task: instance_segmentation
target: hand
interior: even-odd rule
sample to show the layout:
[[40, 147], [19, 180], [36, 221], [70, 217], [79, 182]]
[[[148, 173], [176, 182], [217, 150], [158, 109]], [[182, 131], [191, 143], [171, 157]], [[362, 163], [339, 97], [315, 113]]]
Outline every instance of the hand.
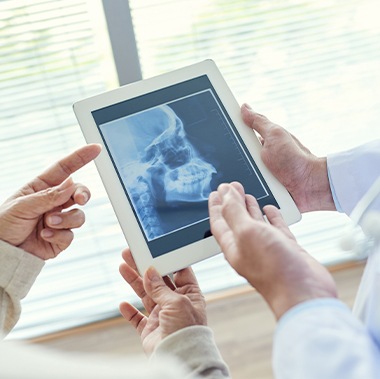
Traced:
[[296, 240], [285, 223], [278, 209], [273, 206], [265, 206], [264, 210], [268, 223], [264, 219], [261, 211], [255, 198], [250, 195], [245, 195], [243, 187], [240, 183], [235, 182], [230, 184], [221, 184], [216, 192], [212, 192], [209, 198], [209, 207], [211, 230], [231, 266], [253, 286], [265, 299], [278, 319], [288, 310], [299, 303], [316, 298], [325, 297], [336, 297], [336, 289], [334, 281], [328, 271], [297, 244]]
[[75, 204], [82, 205], [86, 204], [90, 197], [90, 191], [83, 185], [75, 184], [69, 176], [97, 157], [102, 147], [96, 144], [91, 144], [81, 148], [57, 162], [40, 175], [19, 190], [0, 207], [0, 239], [24, 250], [44, 260], [54, 257], [69, 246], [73, 238], [72, 228], [79, 228], [85, 221], [84, 213], [78, 209], [72, 209], [66, 212], [62, 212]]
[[292, 196], [300, 211], [304, 212], [320, 210], [336, 210], [328, 180], [326, 158], [319, 158], [314, 155], [292, 135], [280, 126], [273, 123], [264, 116], [254, 112], [248, 105], [244, 104], [241, 108], [242, 117], [246, 125], [250, 127], [259, 133], [263, 148], [261, 152], [261, 156], [264, 163], [272, 173], [286, 188]]
[[181, 270], [174, 274], [174, 284], [169, 277], [162, 278], [156, 270], [152, 267], [148, 269], [143, 278], [137, 273], [137, 269], [129, 249], [128, 248], [123, 251], [122, 255], [125, 262], [120, 265], [120, 272], [123, 277], [130, 285], [134, 291], [141, 300], [149, 316], [146, 316], [132, 305], [126, 302], [120, 304], [120, 311], [124, 318], [134, 327], [140, 335], [144, 351], [148, 354], [152, 353], [159, 342], [169, 335], [181, 329], [194, 325], [206, 325], [207, 321], [204, 298], [201, 292], [194, 274], [191, 268]]

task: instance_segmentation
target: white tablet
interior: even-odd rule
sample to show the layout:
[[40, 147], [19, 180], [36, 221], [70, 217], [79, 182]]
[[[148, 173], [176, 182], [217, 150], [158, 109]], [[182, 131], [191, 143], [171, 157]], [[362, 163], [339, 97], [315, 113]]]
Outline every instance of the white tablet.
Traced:
[[261, 207], [268, 204], [276, 205], [289, 225], [300, 219], [300, 214], [288, 192], [267, 170], [260, 158], [261, 145], [254, 132], [242, 122], [238, 104], [213, 61], [208, 60], [166, 74], [130, 84], [119, 88], [75, 103], [74, 110], [84, 135], [88, 143], [101, 143], [104, 149], [95, 162], [140, 273], [144, 273], [149, 266], [155, 266], [162, 275], [173, 272], [218, 253], [220, 249], [210, 231], [208, 211], [208, 195], [223, 182], [240, 181], [247, 192], [255, 196]]

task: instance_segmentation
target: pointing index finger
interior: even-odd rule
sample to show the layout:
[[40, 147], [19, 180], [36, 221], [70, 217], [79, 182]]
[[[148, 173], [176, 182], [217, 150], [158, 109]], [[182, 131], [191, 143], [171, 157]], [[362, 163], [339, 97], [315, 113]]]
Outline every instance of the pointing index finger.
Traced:
[[49, 187], [58, 185], [72, 174], [96, 158], [99, 154], [101, 150], [101, 145], [97, 144], [89, 144], [81, 147], [52, 165], [29, 184], [36, 192]]

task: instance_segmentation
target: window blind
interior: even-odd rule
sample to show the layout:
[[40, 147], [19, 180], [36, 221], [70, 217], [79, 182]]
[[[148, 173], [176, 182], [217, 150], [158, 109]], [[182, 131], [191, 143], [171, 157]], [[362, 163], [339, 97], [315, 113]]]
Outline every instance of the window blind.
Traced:
[[[132, 15], [143, 76], [148, 77], [205, 59], [215, 60], [230, 87], [240, 103], [247, 102], [255, 109], [286, 128], [300, 139], [314, 153], [320, 156], [350, 148], [364, 142], [380, 137], [378, 121], [380, 114], [380, 26], [376, 19], [379, 9], [378, 2], [369, 0], [334, 1], [259, 1], [191, 0], [156, 2], [148, 0], [130, 0]], [[348, 217], [328, 211], [304, 215], [302, 222], [291, 227], [300, 243], [321, 262], [327, 265], [354, 259], [352, 254], [341, 251], [338, 241], [348, 223]], [[207, 261], [199, 264], [206, 271], [212, 273], [221, 269], [213, 267], [215, 261]], [[221, 275], [221, 286], [231, 284]]]
[[[179, 0], [173, 1], [129, 0], [141, 71], [145, 78], [205, 59], [214, 59], [239, 102], [248, 102], [256, 109], [298, 136], [317, 156], [344, 149], [380, 136], [380, 130], [377, 126], [380, 110], [379, 90], [380, 86], [380, 26], [375, 18], [378, 6], [376, 1], [362, 0], [317, 2], [296, 0], [274, 1]], [[106, 62], [110, 55], [107, 50], [99, 49], [99, 38], [107, 40], [107, 29], [101, 23], [101, 8], [94, 9], [95, 1], [75, 0], [61, 2], [42, 0], [26, 5], [24, 1], [0, 1], [2, 64], [0, 68], [0, 112], [1, 126], [0, 147], [2, 152], [0, 194], [3, 199], [48, 164], [84, 142], [70, 106], [75, 101], [115, 86], [113, 65]], [[119, 277], [120, 252], [125, 242], [94, 166], [90, 165], [74, 177], [91, 188], [94, 197], [85, 208], [87, 221], [84, 227], [75, 232], [76, 238], [72, 246], [55, 260], [49, 261], [23, 304], [22, 318], [10, 337], [19, 338], [36, 336], [118, 315], [118, 303], [122, 300], [138, 301]], [[304, 215], [303, 220], [292, 228], [301, 244], [319, 260], [327, 265], [354, 258], [340, 250], [337, 241], [348, 221], [345, 216], [328, 211]], [[245, 282], [227, 264], [219, 255], [193, 266], [202, 289], [206, 293], [241, 284]], [[120, 38], [118, 49], [129, 49], [123, 43], [124, 33], [116, 33], [112, 38]], [[125, 61], [124, 67], [127, 72], [130, 65]]]
[[[2, 201], [28, 180], [33, 178], [51, 163], [85, 143], [72, 110], [73, 102], [116, 86], [116, 80], [113, 65], [109, 63], [109, 53], [105, 38], [98, 35], [107, 36], [105, 22], [101, 20], [102, 4], [96, 1], [70, 0], [62, 2], [44, 0], [29, 2], [11, 0], [0, 2], [0, 43], [2, 62], [0, 69], [0, 109], [1, 131], [0, 135], [1, 171], [0, 195]], [[117, 313], [118, 300], [113, 290], [119, 277], [117, 272], [121, 248], [125, 243], [95, 168], [91, 165], [73, 176], [77, 181], [84, 183], [92, 190], [93, 197], [85, 208], [87, 221], [84, 227], [75, 232], [76, 237], [71, 247], [57, 258], [48, 262], [23, 304], [22, 318], [9, 338], [33, 337], [108, 317]]]

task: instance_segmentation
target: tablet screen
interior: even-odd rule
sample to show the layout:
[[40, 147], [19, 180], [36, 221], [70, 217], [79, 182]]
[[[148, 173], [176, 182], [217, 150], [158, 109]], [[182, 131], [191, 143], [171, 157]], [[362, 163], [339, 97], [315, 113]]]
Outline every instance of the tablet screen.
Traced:
[[261, 207], [268, 204], [278, 205], [274, 197], [245, 146], [206, 74], [202, 76], [106, 107], [91, 112], [95, 121], [119, 178], [121, 184], [137, 219], [151, 253], [154, 258], [181, 247], [211, 236], [208, 213], [208, 195], [223, 182], [240, 181], [247, 192], [256, 197]]

